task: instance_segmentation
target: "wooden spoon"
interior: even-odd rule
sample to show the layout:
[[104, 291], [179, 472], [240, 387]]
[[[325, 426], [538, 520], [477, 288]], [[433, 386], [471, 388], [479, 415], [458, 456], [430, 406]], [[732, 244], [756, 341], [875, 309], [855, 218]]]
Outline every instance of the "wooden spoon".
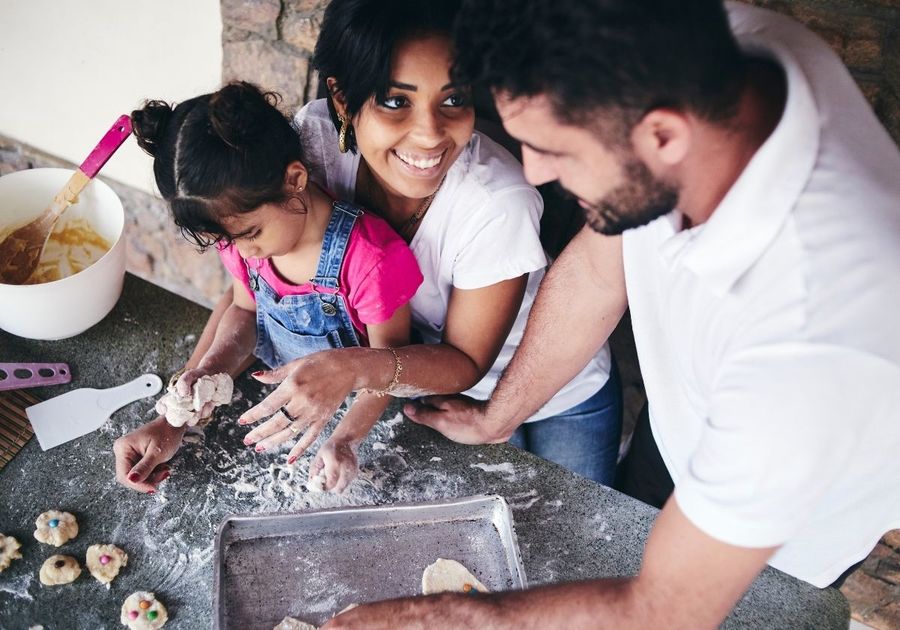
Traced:
[[19, 285], [25, 283], [35, 270], [51, 232], [64, 211], [71, 205], [77, 202], [80, 193], [131, 133], [132, 128], [130, 118], [126, 115], [122, 115], [116, 121], [41, 215], [26, 225], [15, 230], [0, 243], [0, 283]]

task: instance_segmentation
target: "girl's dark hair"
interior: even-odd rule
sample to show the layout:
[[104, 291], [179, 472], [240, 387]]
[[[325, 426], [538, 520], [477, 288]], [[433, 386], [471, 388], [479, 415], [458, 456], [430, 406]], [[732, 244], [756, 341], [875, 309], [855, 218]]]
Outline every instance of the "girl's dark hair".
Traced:
[[301, 160], [301, 146], [299, 138], [290, 121], [277, 109], [278, 94], [264, 92], [250, 83], [234, 82], [213, 93], [192, 98], [175, 106], [159, 100], [148, 101], [131, 115], [133, 127], [139, 146], [154, 158], [153, 168], [157, 185], [164, 199], [169, 203], [174, 219], [184, 236], [202, 248], [233, 237], [220, 224], [221, 218], [252, 211], [267, 203], [283, 203], [287, 198], [284, 183], [286, 168], [292, 162]]
[[[333, 76], [346, 101], [348, 114], [353, 118], [370, 98], [384, 99], [388, 90], [393, 52], [399, 43], [416, 36], [436, 34], [452, 36], [453, 24], [460, 7], [460, 0], [333, 0], [325, 11], [320, 34], [314, 52], [313, 63], [323, 81]], [[340, 130], [340, 123], [331, 97], [327, 105], [336, 129]], [[351, 130], [346, 143], [352, 152], [356, 152], [356, 140]]]
[[730, 28], [722, 0], [465, 0], [455, 29], [454, 79], [504, 91], [515, 97], [543, 94], [549, 97], [559, 120], [580, 125], [595, 119], [598, 109], [617, 111], [633, 124], [649, 111], [663, 106], [688, 110], [710, 121], [723, 121], [734, 114], [747, 66]]

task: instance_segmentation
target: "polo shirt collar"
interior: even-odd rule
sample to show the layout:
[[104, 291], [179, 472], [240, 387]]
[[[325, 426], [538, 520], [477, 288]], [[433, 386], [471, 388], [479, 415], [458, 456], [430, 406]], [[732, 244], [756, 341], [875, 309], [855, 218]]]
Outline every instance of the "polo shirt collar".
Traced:
[[763, 32], [755, 31], [750, 34], [738, 35], [745, 54], [770, 58], [779, 63], [785, 73], [787, 86], [786, 104], [780, 120], [775, 129], [755, 154], [706, 223], [673, 237], [675, 242], [664, 245], [661, 255], [674, 265], [676, 260], [704, 280], [717, 295], [724, 295], [760, 257], [777, 235], [807, 184], [817, 159], [822, 122], [811, 90], [801, 67], [787, 49], [775, 42], [768, 41]]

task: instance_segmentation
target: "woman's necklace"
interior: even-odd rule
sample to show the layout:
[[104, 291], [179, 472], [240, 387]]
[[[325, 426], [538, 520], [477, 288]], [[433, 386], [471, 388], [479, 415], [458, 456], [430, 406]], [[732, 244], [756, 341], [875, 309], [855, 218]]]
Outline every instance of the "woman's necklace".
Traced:
[[[411, 235], [430, 207], [435, 197], [442, 186], [447, 175], [445, 175], [434, 192], [423, 199], [419, 206], [411, 216], [400, 225], [395, 227], [396, 231], [408, 241], [411, 240]], [[370, 204], [375, 205], [376, 201], [375, 190], [373, 186], [374, 178], [370, 169], [367, 168], [365, 180], [365, 188], [367, 200]]]
[[434, 198], [444, 182], [444, 178], [443, 177], [436, 190], [431, 194], [422, 200], [420, 205], [410, 218], [405, 221], [398, 229], [398, 232], [402, 235], [407, 236], [421, 220], [430, 207]]

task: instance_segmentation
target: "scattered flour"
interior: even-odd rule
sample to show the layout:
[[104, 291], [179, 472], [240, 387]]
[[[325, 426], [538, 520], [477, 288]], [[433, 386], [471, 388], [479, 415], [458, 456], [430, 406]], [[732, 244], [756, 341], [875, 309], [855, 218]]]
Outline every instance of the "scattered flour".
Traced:
[[32, 575], [21, 575], [13, 578], [5, 579], [0, 583], [0, 592], [8, 593], [16, 598], [25, 599], [29, 601], [33, 601], [33, 597], [28, 590], [32, 580]]
[[533, 489], [528, 491], [516, 494], [508, 498], [509, 505], [514, 510], [521, 510], [530, 509], [539, 501], [540, 497], [537, 490]]

